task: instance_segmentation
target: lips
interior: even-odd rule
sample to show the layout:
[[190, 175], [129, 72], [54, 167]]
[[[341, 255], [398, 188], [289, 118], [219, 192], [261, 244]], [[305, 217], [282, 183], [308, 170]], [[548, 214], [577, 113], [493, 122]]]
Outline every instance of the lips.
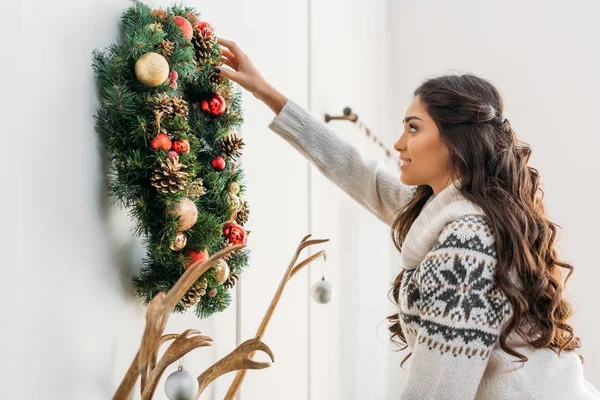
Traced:
[[411, 163], [411, 160], [404, 159], [400, 159], [400, 163], [403, 167], [403, 165], [407, 165]]

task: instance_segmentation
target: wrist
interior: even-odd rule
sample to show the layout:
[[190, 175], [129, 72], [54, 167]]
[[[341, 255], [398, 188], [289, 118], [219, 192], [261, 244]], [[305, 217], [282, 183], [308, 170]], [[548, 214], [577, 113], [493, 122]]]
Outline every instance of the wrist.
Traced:
[[267, 82], [263, 80], [257, 87], [253, 94], [255, 97], [267, 105], [276, 114], [278, 114], [287, 102], [287, 98], [276, 89]]
[[271, 96], [271, 94], [274, 89], [269, 83], [263, 80], [261, 80], [256, 86], [255, 90], [252, 93], [256, 98], [262, 101], [266, 99]]

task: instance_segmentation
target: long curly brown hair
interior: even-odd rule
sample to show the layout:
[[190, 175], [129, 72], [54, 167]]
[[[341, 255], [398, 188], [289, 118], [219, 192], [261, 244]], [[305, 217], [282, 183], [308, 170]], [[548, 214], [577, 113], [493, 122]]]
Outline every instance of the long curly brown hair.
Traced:
[[[503, 350], [525, 362], [527, 357], [508, 346], [506, 342], [510, 332], [515, 331], [525, 340], [536, 348], [548, 348], [569, 351], [581, 347], [580, 341], [567, 321], [572, 314], [572, 306], [564, 296], [564, 289], [573, 272], [573, 266], [558, 259], [554, 244], [558, 225], [550, 221], [546, 215], [538, 170], [528, 165], [531, 147], [518, 139], [508, 120], [503, 117], [503, 103], [501, 95], [491, 82], [471, 74], [452, 74], [426, 80], [414, 92], [436, 124], [443, 142], [449, 150], [453, 170], [452, 181], [460, 177], [462, 195], [485, 210], [494, 232], [498, 259], [495, 278], [498, 288], [503, 291], [512, 305], [513, 314], [499, 336], [500, 345]], [[397, 212], [393, 226], [392, 235], [396, 247], [400, 250], [407, 233], [433, 192], [429, 185], [419, 185], [411, 202]], [[399, 314], [389, 315], [391, 339], [402, 350], [409, 347], [399, 322]], [[397, 302], [403, 271], [395, 279], [391, 292], [393, 300]], [[520, 284], [516, 285], [509, 275], [512, 271], [518, 277]], [[561, 267], [568, 271], [563, 285]], [[528, 322], [531, 329], [524, 330], [521, 322]], [[408, 353], [401, 365], [409, 358]]]

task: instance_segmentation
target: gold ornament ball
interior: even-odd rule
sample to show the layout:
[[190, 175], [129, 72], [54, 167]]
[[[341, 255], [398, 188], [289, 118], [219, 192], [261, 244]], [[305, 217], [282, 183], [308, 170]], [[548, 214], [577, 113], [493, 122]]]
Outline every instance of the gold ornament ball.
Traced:
[[196, 206], [194, 202], [187, 198], [185, 198], [180, 202], [175, 210], [171, 211], [171, 214], [179, 217], [178, 222], [178, 229], [182, 231], [189, 229], [196, 223], [198, 216], [198, 211]]
[[159, 86], [165, 82], [169, 75], [169, 66], [167, 60], [162, 55], [152, 52], [143, 54], [136, 62], [135, 67], [135, 73], [138, 80], [146, 86], [153, 87]]
[[183, 232], [179, 231], [180, 232], [177, 232], [173, 241], [170, 246], [170, 250], [178, 251], [182, 249], [186, 246], [187, 240], [186, 236]]
[[229, 199], [229, 207], [231, 212], [234, 216], [238, 213], [242, 206], [242, 202], [240, 198], [234, 194], [229, 193], [228, 195]]
[[229, 186], [229, 193], [236, 195], [240, 192], [240, 184], [237, 182], [231, 182]]
[[213, 267], [215, 270], [215, 276], [218, 285], [221, 285], [226, 282], [228, 278], [230, 273], [230, 269], [228, 264], [227, 263], [227, 262], [222, 259], [220, 259], [217, 264]]

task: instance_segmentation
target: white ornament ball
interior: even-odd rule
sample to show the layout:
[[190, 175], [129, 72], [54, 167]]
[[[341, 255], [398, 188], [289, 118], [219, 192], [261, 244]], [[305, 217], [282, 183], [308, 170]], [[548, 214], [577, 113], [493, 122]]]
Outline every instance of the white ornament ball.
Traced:
[[312, 291], [311, 295], [313, 299], [316, 303], [322, 304], [326, 304], [330, 302], [335, 296], [335, 290], [331, 282], [327, 281], [323, 277], [323, 279], [315, 283], [312, 287]]
[[183, 369], [180, 369], [172, 373], [167, 379], [165, 383], [165, 393], [170, 400], [192, 400], [196, 397], [199, 387], [197, 379], [193, 374], [188, 371]]

